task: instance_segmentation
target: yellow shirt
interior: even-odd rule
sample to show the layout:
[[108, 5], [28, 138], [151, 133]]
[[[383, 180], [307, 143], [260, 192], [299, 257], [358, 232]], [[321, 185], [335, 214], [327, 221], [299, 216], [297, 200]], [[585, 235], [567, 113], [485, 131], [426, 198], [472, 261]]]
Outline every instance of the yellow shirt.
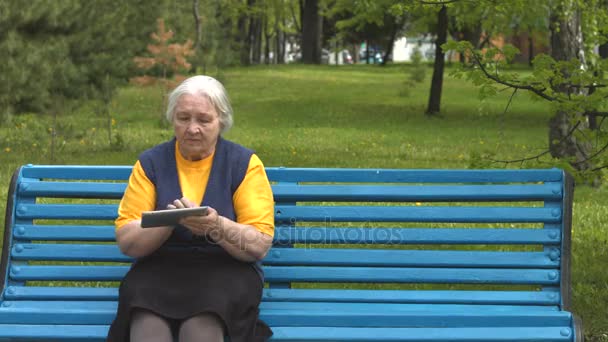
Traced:
[[[266, 235], [274, 236], [274, 202], [272, 192], [261, 160], [254, 153], [249, 162], [248, 169], [242, 182], [233, 195], [233, 202], [237, 222], [242, 224], [251, 225]], [[155, 186], [147, 177], [139, 161], [137, 161], [130, 176], [127, 188], [120, 203], [118, 211], [118, 217], [115, 222], [116, 229], [119, 229], [130, 221], [141, 219], [141, 212], [155, 210], [156, 196]], [[204, 194], [210, 174], [214, 154], [204, 159], [197, 161], [190, 161], [183, 158], [176, 143], [175, 151], [178, 176], [183, 195], [195, 203], [202, 203]]]

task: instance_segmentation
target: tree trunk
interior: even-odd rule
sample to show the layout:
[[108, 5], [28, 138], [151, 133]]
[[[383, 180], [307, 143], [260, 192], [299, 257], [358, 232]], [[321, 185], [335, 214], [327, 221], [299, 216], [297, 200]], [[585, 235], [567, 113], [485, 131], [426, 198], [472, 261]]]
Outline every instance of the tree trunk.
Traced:
[[393, 26], [393, 30], [391, 31], [391, 35], [386, 47], [384, 56], [381, 65], [384, 66], [387, 64], [387, 61], [392, 54], [395, 41], [398, 34], [401, 30], [404, 24], [404, 16], [402, 16], [398, 18], [394, 18]]
[[608, 59], [608, 43], [605, 43], [599, 46], [599, 54], [602, 59]]
[[438, 13], [438, 27], [437, 38], [435, 43], [436, 47], [433, 73], [429, 99], [428, 106], [426, 112], [427, 115], [434, 115], [440, 113], [441, 98], [445, 60], [445, 54], [440, 45], [447, 43], [448, 25], [448, 20], [447, 7], [443, 5], [441, 9]]
[[264, 44], [264, 51], [265, 59], [264, 61], [266, 65], [273, 63], [270, 56], [271, 55], [270, 50], [271, 52], [271, 41], [272, 35], [269, 33], [268, 28], [268, 22], [267, 18], [264, 19], [263, 30], [263, 34], [265, 39]]
[[260, 64], [261, 60], [262, 52], [262, 17], [258, 14], [252, 18], [251, 34], [252, 46], [252, 60], [251, 58], [253, 64]]
[[[602, 59], [608, 59], [608, 42], [605, 43], [599, 46], [599, 54]], [[604, 0], [603, 5], [604, 7], [608, 7], [608, 0]], [[608, 38], [608, 32], [603, 32], [603, 36], [606, 38]]]
[[[584, 65], [585, 61], [583, 46], [583, 40], [580, 11], [574, 0], [563, 0], [556, 10], [551, 19], [551, 56], [558, 61], [566, 61], [574, 59], [579, 59]], [[582, 113], [568, 113], [563, 111], [559, 111], [549, 120], [549, 147], [551, 155], [555, 158], [566, 159], [573, 159], [572, 166], [578, 170], [587, 170], [593, 167], [590, 162], [585, 161], [590, 154], [591, 148], [589, 142], [581, 141], [573, 134], [574, 128], [572, 117], [583, 122], [584, 118]], [[563, 13], [566, 11], [573, 14], [564, 19], [559, 13]], [[577, 130], [586, 129], [586, 124], [580, 124]], [[562, 88], [557, 91], [565, 92], [570, 90]]]
[[202, 30], [201, 21], [201, 17], [199, 11], [199, 0], [193, 0], [193, 13], [195, 24], [195, 40], [193, 49], [197, 54], [201, 46], [201, 33], [202, 35], [201, 28]]
[[[239, 15], [237, 26], [239, 33], [237, 37], [237, 42], [239, 45], [240, 51], [239, 56], [240, 64], [246, 66], [251, 65], [250, 51], [251, 53], [251, 44], [249, 32], [248, 27], [249, 20], [250, 20], [247, 9]], [[252, 0], [248, 0], [248, 8], [252, 2], [255, 2]]]
[[318, 0], [305, 0], [302, 27], [302, 62], [309, 64], [321, 64], [321, 52], [322, 17], [319, 12]]
[[261, 27], [262, 23], [261, 15], [255, 11], [256, 5], [257, 0], [248, 0], [248, 5], [249, 9], [255, 12], [249, 16], [249, 31], [248, 33], [249, 49], [251, 64], [259, 64], [261, 60], [261, 48], [262, 32]]
[[[300, 25], [299, 28], [299, 32], [301, 39], [303, 36], [303, 32], [304, 28], [303, 27], [304, 23], [305, 7], [305, 1], [307, 0], [300, 0], [298, 1], [299, 7], [299, 21]], [[298, 28], [298, 27], [296, 24], [296, 28]], [[296, 23], [297, 24], [297, 20]]]
[[285, 18], [276, 18], [275, 23], [275, 60], [277, 64], [285, 64], [284, 54], [285, 56], [285, 44], [284, 46], [285, 37], [284, 33], [281, 29], [279, 25], [279, 21], [283, 22]]
[[528, 62], [531, 67], [533, 64], [533, 60], [535, 56], [534, 47], [534, 38], [531, 33], [529, 33], [528, 38], [529, 49], [528, 50]]

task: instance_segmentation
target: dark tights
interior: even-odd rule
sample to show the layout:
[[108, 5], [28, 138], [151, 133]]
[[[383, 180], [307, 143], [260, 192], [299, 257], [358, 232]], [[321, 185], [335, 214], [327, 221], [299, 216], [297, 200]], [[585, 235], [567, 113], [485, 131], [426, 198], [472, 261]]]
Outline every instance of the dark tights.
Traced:
[[[170, 321], [152, 312], [146, 310], [138, 309], [133, 312], [133, 314], [130, 331], [130, 341], [135, 342], [174, 342], [172, 327]], [[202, 314], [186, 319], [180, 323], [177, 335], [179, 342], [193, 342], [197, 341], [214, 342], [224, 342], [224, 337], [223, 324], [217, 316], [213, 314]]]

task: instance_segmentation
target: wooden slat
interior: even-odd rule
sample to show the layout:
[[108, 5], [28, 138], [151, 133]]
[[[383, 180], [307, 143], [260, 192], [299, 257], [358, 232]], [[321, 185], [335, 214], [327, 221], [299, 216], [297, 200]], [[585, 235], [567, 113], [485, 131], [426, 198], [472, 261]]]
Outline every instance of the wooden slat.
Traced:
[[44, 179], [63, 179], [68, 180], [72, 179], [79, 180], [127, 180], [129, 177], [132, 170], [132, 166], [110, 166], [94, 165], [88, 166], [66, 165], [55, 166], [53, 165], [27, 165], [22, 168], [21, 172], [21, 176], [25, 178]]
[[461, 304], [512, 305], [549, 305], [556, 306], [559, 301], [559, 293], [550, 291], [503, 291], [481, 290], [477, 291], [455, 290], [366, 290], [344, 289], [264, 289], [263, 301], [320, 302], [377, 303]]
[[449, 268], [405, 268], [331, 267], [297, 267], [269, 266], [264, 269], [265, 277], [268, 282], [347, 282], [370, 283], [442, 283], [465, 284], [535, 284], [550, 285], [558, 283], [559, 272], [552, 270], [487, 269]]
[[[561, 198], [561, 188], [555, 184], [539, 185], [490, 185], [418, 186], [372, 185], [311, 185], [277, 184], [272, 186], [273, 193], [276, 201], [294, 202], [301, 201], [446, 201], [535, 201]], [[126, 188], [126, 183], [77, 182], [39, 181], [35, 182], [25, 181], [19, 184], [19, 194], [23, 196], [80, 198], [121, 198]]]
[[[544, 222], [555, 223], [560, 221], [561, 213], [560, 209], [509, 207], [450, 207], [410, 206], [379, 206], [375, 207], [353, 206], [292, 206], [276, 205], [275, 210], [275, 216], [278, 221], [311, 221], [322, 222], [326, 221], [377, 222], [457, 222], [486, 223], [507, 222], [511, 223], [532, 222]], [[117, 205], [67, 204], [18, 204], [16, 213], [19, 219], [115, 219], [117, 215]]]
[[39, 240], [62, 241], [76, 240], [77, 241], [115, 241], [115, 230], [114, 226], [107, 225], [103, 226], [93, 225], [29, 225], [19, 224], [14, 227], [13, 232], [13, 237], [17, 240]]
[[271, 181], [282, 182], [354, 182], [377, 183], [487, 183], [539, 182], [562, 181], [562, 171], [558, 169], [498, 170], [455, 170], [425, 169], [415, 170], [379, 169], [345, 169], [283, 168], [266, 168], [266, 173]]
[[38, 265], [34, 266], [26, 265], [11, 266], [9, 273], [9, 277], [14, 280], [20, 281], [35, 280], [66, 280], [97, 281], [120, 281], [129, 269], [129, 266], [95, 266], [91, 265], [87, 266], [46, 266]]
[[17, 204], [16, 216], [20, 219], [68, 219], [81, 220], [85, 219], [102, 220], [114, 220], [117, 216], [118, 205], [110, 204], [105, 205], [101, 204]]
[[[518, 269], [425, 268], [355, 267], [307, 267], [269, 266], [264, 268], [266, 282], [347, 282], [370, 283], [444, 283], [467, 284], [519, 284], [554, 285], [559, 283], [559, 271], [553, 270], [531, 269], [524, 270]], [[17, 281], [40, 280], [110, 281], [117, 281], [122, 279], [128, 270], [129, 266], [61, 266], [24, 265], [10, 267], [10, 278]]]
[[[360, 169], [348, 169], [276, 168], [270, 167], [265, 169], [271, 181], [292, 182], [394, 182], [427, 183], [457, 183], [470, 182], [474, 183], [509, 182], [535, 182], [562, 181], [562, 173], [560, 169], [518, 170], [441, 170], [437, 169], [421, 170]], [[22, 170], [22, 177], [30, 178], [53, 179], [124, 180], [128, 179], [132, 166], [59, 166], [37, 165], [35, 166], [25, 166]]]
[[76, 301], [118, 301], [118, 288], [112, 287], [107, 288], [101, 287], [67, 287], [21, 286], [16, 286], [8, 286], [5, 292], [5, 299], [11, 301], [46, 301], [51, 300]]
[[[448, 341], [463, 342], [475, 341], [480, 342], [514, 341], [527, 342], [554, 342], [571, 341], [572, 339], [569, 327], [531, 327], [515, 329], [509, 327], [504, 328], [376, 328], [308, 327], [287, 327], [277, 326], [272, 328], [274, 334], [270, 341], [276, 342], [313, 341], [336, 341], [369, 342], [373, 341], [394, 342], [418, 341], [423, 342], [444, 342]], [[46, 341], [58, 339], [74, 341], [105, 341], [109, 325], [38, 325], [16, 324], [0, 324], [0, 338], [11, 338], [38, 341]]]
[[108, 245], [84, 244], [39, 244], [17, 243], [11, 250], [11, 255], [13, 260], [28, 261], [35, 260], [80, 261], [103, 261], [130, 262], [134, 259], [121, 253], [116, 244]]
[[458, 228], [384, 228], [380, 227], [370, 228], [359, 228], [355, 227], [341, 228], [307, 227], [276, 226], [274, 239], [275, 245], [283, 245], [297, 243], [317, 244], [321, 243], [338, 244], [465, 244], [491, 244], [500, 245], [513, 244], [532, 245], [536, 244], [555, 245], [560, 244], [561, 236], [559, 229], [526, 229], [522, 228], [506, 229]]
[[472, 201], [538, 201], [561, 198], [561, 187], [555, 184], [541, 185], [457, 185], [445, 186], [433, 185], [415, 186], [407, 185], [403, 186], [389, 185], [308, 185], [286, 184], [274, 184], [272, 188], [275, 201], [280, 202], [321, 201], [336, 201], [369, 202], [373, 201], [388, 202], [405, 202]]
[[319, 222], [422, 222], [487, 223], [505, 223], [540, 222], [556, 223], [560, 221], [561, 213], [560, 209], [512, 207], [468, 207], [460, 206], [456, 207], [448, 206], [376, 206], [372, 207], [366, 206], [298, 206], [276, 205], [275, 210], [275, 219], [282, 222], [296, 222], [300, 221]]
[[[425, 250], [413, 250], [343, 249], [281, 248], [277, 247], [270, 251], [263, 261], [265, 265], [333, 266], [376, 267], [459, 267], [482, 268], [559, 268], [559, 250], [555, 250], [554, 255], [550, 255], [544, 252], [515, 252], [469, 251]], [[12, 248], [11, 253], [14, 260], [51, 260], [74, 261], [109, 261], [128, 262], [133, 259], [122, 254], [117, 245], [65, 244], [35, 244], [19, 243]]]
[[33, 182], [25, 181], [19, 184], [18, 192], [20, 196], [41, 197], [83, 198], [116, 199], [121, 199], [126, 188], [126, 183], [112, 183], [90, 182], [49, 182], [45, 181]]
[[[432, 306], [421, 304], [396, 304], [334, 303], [270, 302], [262, 302], [260, 306], [260, 318], [270, 325], [289, 326], [300, 326], [313, 325], [333, 327], [339, 326], [380, 327], [396, 327], [400, 326], [427, 327], [448, 326], [467, 327], [506, 326], [517, 327], [540, 326], [567, 326], [572, 318], [570, 313], [562, 312], [550, 307], [530, 307], [486, 305], [451, 305], [437, 304]], [[115, 316], [117, 302], [27, 301], [9, 301], [0, 310], [0, 323], [5, 324], [17, 323], [28, 324], [34, 323], [43, 324], [108, 324]]]
[[107, 337], [109, 326], [108, 324], [102, 325], [92, 325], [72, 324], [66, 325], [44, 324], [31, 324], [18, 323], [14, 324], [0, 324], [0, 339], [6, 339], [10, 341], [55, 341], [59, 340], [80, 341], [105, 341]]
[[392, 249], [388, 250], [372, 249], [286, 248], [276, 248], [270, 251], [264, 261], [265, 265], [335, 266], [372, 267], [451, 267], [474, 268], [555, 268], [559, 267], [559, 251], [555, 250], [557, 254], [553, 261], [545, 252], [511, 252], [477, 251], [420, 250], [398, 250]]
[[[529, 229], [523, 228], [503, 229], [463, 228], [385, 228], [381, 227], [369, 228], [359, 228], [355, 227], [343, 228], [305, 227], [280, 226], [275, 227], [274, 241], [276, 245], [281, 245], [297, 243], [365, 244], [485, 244], [506, 245], [513, 244], [532, 245], [536, 244], [549, 245], [559, 245], [561, 238], [560, 229]], [[77, 225], [16, 225], [13, 231], [14, 238], [19, 240], [82, 241], [115, 241], [115, 226]]]
[[[559, 293], [548, 291], [504, 291], [426, 290], [372, 290], [336, 289], [264, 289], [262, 301], [325, 302], [368, 303], [386, 303], [473, 304], [524, 305], [559, 305]], [[6, 300], [81, 300], [85, 301], [100, 300], [118, 300], [118, 288], [52, 287], [39, 287], [9, 286], [5, 293]]]
[[402, 328], [377, 328], [307, 327], [273, 327], [274, 334], [271, 341], [314, 341], [355, 342], [373, 342], [377, 341], [388, 342], [471, 342], [504, 342], [508, 341], [531, 342], [559, 342], [572, 340], [571, 332], [567, 325], [560, 327], [532, 327], [515, 329], [511, 328]]
[[482, 306], [469, 304], [447, 304], [439, 303], [432, 306], [414, 303], [415, 304], [407, 303], [403, 304], [395, 303], [355, 303], [333, 302], [289, 302], [264, 302], [260, 304], [260, 310], [281, 310], [322, 311], [332, 311], [332, 310], [357, 313], [371, 311], [379, 311], [383, 310], [392, 312], [409, 313], [415, 313], [422, 316], [442, 316], [447, 314], [456, 316], [461, 315], [477, 315], [481, 313], [489, 315], [504, 314], [508, 314], [511, 316], [530, 316], [541, 313], [546, 313], [555, 317], [571, 317], [570, 313], [561, 313], [559, 309], [555, 306], [525, 306], [526, 311], [522, 312], [522, 306], [514, 305], [501, 305], [491, 304]]

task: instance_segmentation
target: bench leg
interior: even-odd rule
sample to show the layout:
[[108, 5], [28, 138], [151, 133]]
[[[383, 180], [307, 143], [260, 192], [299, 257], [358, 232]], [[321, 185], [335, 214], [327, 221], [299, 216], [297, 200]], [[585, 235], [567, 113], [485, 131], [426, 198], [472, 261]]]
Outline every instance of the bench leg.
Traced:
[[575, 315], [573, 315], [574, 328], [575, 332], [575, 342], [584, 342], [583, 324], [581, 318]]

